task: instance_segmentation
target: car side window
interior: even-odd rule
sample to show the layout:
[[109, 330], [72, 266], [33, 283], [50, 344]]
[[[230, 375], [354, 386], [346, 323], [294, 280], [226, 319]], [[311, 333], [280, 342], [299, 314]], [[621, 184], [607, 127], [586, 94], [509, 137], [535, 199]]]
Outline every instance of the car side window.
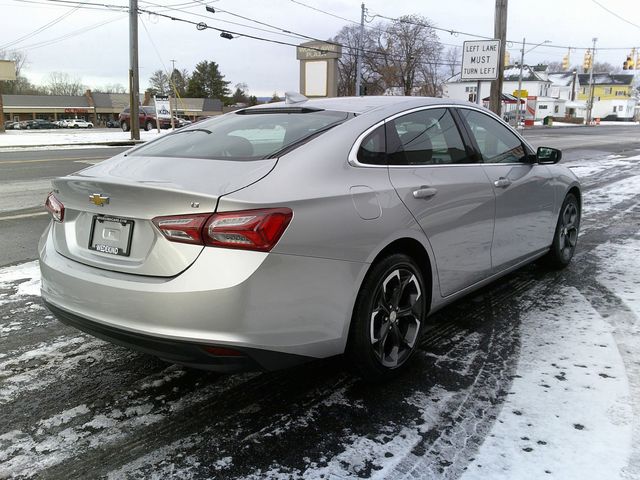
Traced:
[[362, 164], [381, 165], [387, 165], [387, 160], [385, 130], [384, 124], [371, 132], [363, 139], [357, 153], [357, 161]]
[[469, 163], [464, 144], [450, 112], [445, 108], [422, 110], [399, 117], [390, 122], [388, 134], [395, 137], [395, 141], [390, 141], [390, 163], [394, 165], [424, 165]]
[[483, 163], [525, 163], [527, 158], [527, 153], [520, 139], [506, 127], [496, 120], [485, 114], [469, 109], [458, 109], [459, 113], [465, 119], [476, 142], [480, 151]]

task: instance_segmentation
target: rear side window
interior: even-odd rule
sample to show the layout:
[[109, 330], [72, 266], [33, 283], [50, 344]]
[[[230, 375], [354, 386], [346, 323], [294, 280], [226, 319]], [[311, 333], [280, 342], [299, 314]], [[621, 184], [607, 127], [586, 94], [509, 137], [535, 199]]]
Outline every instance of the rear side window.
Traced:
[[459, 113], [465, 119], [481, 153], [483, 163], [518, 163], [525, 162], [527, 158], [526, 152], [522, 143], [519, 138], [506, 127], [496, 120], [485, 114], [469, 109], [458, 109]]
[[325, 111], [305, 111], [286, 113], [281, 111], [270, 113], [252, 111], [248, 114], [235, 113], [217, 117], [203, 121], [164, 137], [135, 151], [132, 155], [148, 156], [235, 160], [254, 160], [267, 158], [284, 149], [291, 147], [336, 125], [350, 118], [351, 114], [345, 112]]
[[357, 159], [360, 164], [387, 165], [385, 130], [384, 124], [374, 130], [365, 137], [361, 143], [357, 153]]
[[396, 165], [425, 165], [467, 163], [468, 159], [465, 148], [459, 132], [448, 109], [441, 108], [423, 110], [398, 117], [391, 122], [387, 133], [395, 137], [395, 141], [388, 141], [396, 147], [391, 148], [390, 163]]

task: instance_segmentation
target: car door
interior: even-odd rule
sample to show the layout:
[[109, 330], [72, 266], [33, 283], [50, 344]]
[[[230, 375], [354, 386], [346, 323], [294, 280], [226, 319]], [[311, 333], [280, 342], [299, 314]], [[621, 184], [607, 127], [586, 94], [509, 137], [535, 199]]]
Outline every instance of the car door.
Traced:
[[466, 147], [450, 111], [446, 108], [433, 108], [429, 107], [394, 117], [386, 121], [386, 133], [390, 180], [400, 198], [413, 215], [426, 235], [434, 253], [441, 295], [448, 296], [487, 277], [491, 271], [491, 248], [494, 218], [495, 198], [492, 188], [480, 164], [476, 163], [471, 150]]
[[550, 246], [555, 224], [553, 216], [554, 194], [550, 172], [546, 166], [535, 163], [528, 148], [513, 131], [488, 114], [475, 109], [459, 108], [457, 111], [463, 119], [482, 162], [482, 167], [489, 178], [496, 197], [495, 228], [492, 249], [492, 257], [494, 272], [507, 268]]

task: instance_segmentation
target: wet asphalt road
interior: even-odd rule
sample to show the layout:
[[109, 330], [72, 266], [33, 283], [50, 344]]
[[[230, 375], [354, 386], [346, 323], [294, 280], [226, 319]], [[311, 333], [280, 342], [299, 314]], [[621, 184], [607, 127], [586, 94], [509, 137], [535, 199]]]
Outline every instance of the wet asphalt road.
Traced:
[[[306, 365], [287, 371], [226, 376], [184, 369], [93, 339], [55, 321], [34, 296], [20, 294], [20, 286], [37, 276], [37, 267], [25, 268], [25, 277], [0, 290], [9, 300], [0, 304], [0, 475], [45, 478], [276, 478], [337, 478], [345, 476], [367, 477], [380, 474], [388, 478], [456, 478], [465, 471], [496, 420], [515, 374], [520, 344], [520, 317], [535, 308], [545, 308], [545, 298], [564, 287], [574, 287], [585, 293], [597, 310], [608, 304], [595, 281], [598, 268], [590, 252], [611, 239], [621, 240], [637, 237], [640, 220], [640, 193], [584, 219], [579, 251], [573, 264], [563, 272], [550, 272], [534, 263], [434, 315], [412, 368], [399, 379], [384, 385], [368, 385], [353, 377], [338, 358]], [[33, 258], [37, 232], [47, 221], [41, 215], [5, 221], [0, 215], [0, 265], [14, 264]], [[567, 159], [588, 150], [594, 158], [639, 148], [637, 134], [611, 143], [605, 138], [593, 142], [560, 135], [560, 129], [529, 139], [549, 145], [575, 142], [580, 146], [566, 151]], [[640, 173], [640, 166], [630, 165], [620, 168], [616, 166], [583, 179], [585, 194]], [[63, 174], [72, 166], [63, 160], [57, 166]], [[8, 242], [22, 245], [17, 251]]]

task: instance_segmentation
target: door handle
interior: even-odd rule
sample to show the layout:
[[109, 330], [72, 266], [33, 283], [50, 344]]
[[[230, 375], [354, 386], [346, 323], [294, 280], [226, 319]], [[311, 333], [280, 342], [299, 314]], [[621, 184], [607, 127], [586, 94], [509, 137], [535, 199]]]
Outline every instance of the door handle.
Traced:
[[507, 178], [503, 177], [500, 177], [499, 179], [494, 182], [494, 186], [498, 188], [505, 188], [511, 185], [512, 181]]
[[413, 197], [416, 199], [423, 199], [430, 198], [436, 195], [437, 193], [437, 189], [432, 187], [422, 186], [417, 189], [417, 190], [413, 191]]

